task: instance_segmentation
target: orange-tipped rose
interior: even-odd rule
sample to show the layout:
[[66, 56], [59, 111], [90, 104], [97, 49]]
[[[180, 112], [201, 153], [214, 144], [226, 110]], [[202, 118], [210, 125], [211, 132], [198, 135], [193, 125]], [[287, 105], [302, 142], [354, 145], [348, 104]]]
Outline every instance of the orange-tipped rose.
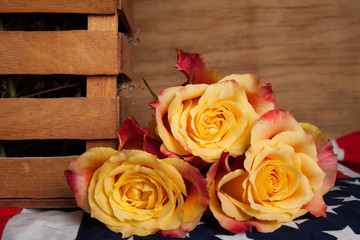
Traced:
[[253, 225], [261, 232], [270, 232], [280, 227], [282, 223], [291, 221], [309, 211], [316, 216], [326, 216], [326, 206], [322, 197], [334, 184], [336, 173], [336, 159], [328, 142], [315, 140], [321, 138], [317, 127], [307, 124], [300, 125], [288, 112], [277, 110], [272, 110], [263, 115], [258, 122], [254, 124], [251, 134], [251, 145], [245, 154], [244, 167], [235, 170], [229, 168], [229, 164], [218, 163], [211, 169], [209, 179], [213, 179], [210, 188], [210, 208], [223, 227], [234, 232], [249, 231]]
[[[209, 198], [206, 189], [206, 182], [197, 169], [182, 160], [174, 158], [168, 158], [160, 160], [155, 156], [141, 150], [123, 150], [119, 152], [108, 148], [93, 148], [82, 155], [72, 163], [66, 173], [67, 179], [74, 192], [78, 205], [113, 231], [122, 233], [123, 238], [134, 235], [145, 236], [161, 230], [166, 235], [177, 237], [185, 237], [185, 234], [195, 228], [208, 204]], [[100, 159], [103, 162], [99, 168], [93, 167], [95, 162], [99, 163]]]
[[[122, 237], [128, 237], [134, 235], [145, 236], [160, 231], [165, 235], [176, 237], [185, 237], [186, 233], [195, 228], [208, 204], [209, 198], [206, 186], [207, 182], [196, 168], [181, 159], [173, 158], [158, 159], [156, 155], [146, 152], [139, 147], [148, 136], [148, 131], [139, 127], [133, 119], [129, 118], [124, 124], [124, 128], [118, 131], [121, 146], [130, 146], [137, 149], [122, 149], [116, 150], [103, 147], [90, 149], [72, 162], [65, 174], [68, 182], [75, 195], [78, 206], [106, 225], [111, 230], [118, 233], [122, 233]], [[134, 131], [127, 131], [132, 126]]]
[[161, 149], [164, 154], [168, 156], [182, 157], [189, 161], [194, 157], [198, 157], [206, 162], [211, 163], [219, 159], [223, 152], [227, 152], [234, 156], [240, 155], [245, 152], [250, 141], [250, 132], [254, 123], [259, 119], [262, 114], [274, 108], [274, 95], [270, 86], [259, 81], [255, 76], [248, 74], [238, 75], [234, 74], [226, 77], [214, 83], [214, 79], [208, 76], [214, 76], [213, 71], [207, 71], [199, 56], [181, 52], [177, 66], [186, 66], [181, 68], [188, 78], [188, 83], [200, 83], [168, 88], [158, 94], [158, 101], [149, 104], [154, 107], [158, 133], [163, 143]]

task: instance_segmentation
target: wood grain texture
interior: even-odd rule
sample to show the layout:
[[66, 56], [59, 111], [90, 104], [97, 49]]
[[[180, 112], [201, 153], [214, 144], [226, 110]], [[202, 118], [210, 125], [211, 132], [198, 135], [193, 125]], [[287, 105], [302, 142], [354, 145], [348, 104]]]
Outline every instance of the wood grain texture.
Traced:
[[[116, 99], [117, 95], [117, 76], [87, 76], [87, 88], [86, 93], [87, 97], [107, 97]], [[118, 27], [118, 18], [117, 14], [109, 16], [99, 15], [101, 16], [93, 15], [88, 15], [88, 30], [107, 30], [112, 31], [116, 34]], [[90, 140], [86, 141], [86, 148], [87, 150], [94, 147], [104, 146], [109, 147], [116, 148], [116, 141], [113, 139], [109, 139], [107, 140]], [[117, 104], [116, 107], [116, 125], [113, 130], [114, 134], [119, 125], [119, 109]], [[124, 56], [118, 55], [118, 59], [120, 59]], [[119, 44], [120, 40], [115, 43]]]
[[120, 123], [120, 118], [119, 101], [116, 96], [117, 94], [117, 76], [87, 76], [87, 97], [106, 97], [113, 98], [116, 104], [112, 106], [116, 109], [112, 109], [117, 113], [114, 117], [115, 124], [113, 124], [112, 128], [113, 135], [113, 139], [105, 139], [99, 140], [100, 138], [93, 140], [86, 140], [86, 148], [87, 150], [94, 147], [101, 147], [99, 146], [116, 148], [117, 144], [116, 135], [116, 131], [119, 127]]
[[51, 0], [51, 3], [47, 0], [30, 0], [32, 1], [24, 0], [1, 0], [0, 7], [0, 12], [11, 13], [43, 12], [62, 13], [81, 13], [104, 14], [114, 14], [116, 11], [116, 0]]
[[88, 30], [107, 30], [115, 32], [117, 32], [118, 28], [118, 17], [116, 13], [113, 15], [88, 15]]
[[18, 98], [20, 99], [0, 99], [0, 139], [5, 140], [40, 139], [116, 139], [117, 117], [117, 100], [113, 98], [76, 98], [32, 99]]
[[13, 198], [26, 198], [30, 199], [32, 198], [36, 199], [47, 198], [74, 198], [73, 194], [67, 183], [64, 172], [68, 167], [71, 161], [77, 157], [75, 156], [70, 156], [68, 157], [33, 158], [0, 158], [0, 182], [1, 186], [0, 191], [0, 199]]
[[126, 75], [127, 78], [132, 79], [134, 75], [133, 58], [133, 49], [130, 45], [127, 38], [124, 34], [120, 33], [119, 34], [119, 42], [120, 46], [118, 54], [119, 54], [119, 73]]
[[25, 199], [22, 198], [18, 199], [0, 199], [0, 206], [3, 207], [9, 207], [30, 208], [43, 208], [50, 209], [48, 208], [56, 209], [67, 208], [65, 209], [72, 208], [78, 208], [76, 204], [76, 202], [75, 198], [51, 198], [29, 199]]
[[0, 74], [69, 74], [92, 75], [114, 75], [118, 74], [118, 34], [113, 31], [94, 31], [79, 30], [75, 31], [47, 32], [26, 32], [20, 31], [4, 32], [0, 32]]
[[197, 52], [203, 55], [208, 68], [218, 71], [221, 77], [234, 73], [253, 73], [259, 77], [262, 82], [271, 82], [277, 98], [277, 107], [289, 110], [299, 121], [308, 122], [318, 126], [327, 138], [334, 138], [360, 129], [360, 2], [355, 0], [285, 1], [276, 0], [266, 1], [243, 1], [233, 0], [217, 1], [213, 0], [205, 1], [177, 0], [173, 1], [155, 0], [135, 0], [135, 23], [138, 41], [134, 53], [135, 84], [142, 87], [133, 88], [131, 113], [145, 127], [154, 111], [145, 104], [153, 100], [141, 81], [145, 78], [157, 94], [164, 88], [182, 84], [185, 80], [185, 76], [174, 68], [176, 58], [175, 47], [190, 52]]

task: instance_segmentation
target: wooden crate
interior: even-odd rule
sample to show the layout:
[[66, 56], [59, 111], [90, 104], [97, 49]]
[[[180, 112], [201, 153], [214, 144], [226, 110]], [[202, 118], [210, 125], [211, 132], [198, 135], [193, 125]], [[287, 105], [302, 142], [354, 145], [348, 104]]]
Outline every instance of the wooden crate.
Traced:
[[[18, 31], [0, 32], [0, 74], [39, 74], [44, 75], [57, 74], [86, 75], [86, 97], [72, 98], [54, 98], [44, 99], [24, 98], [0, 99], [0, 140], [49, 139], [79, 139], [86, 140], [86, 149], [97, 146], [116, 146], [116, 131], [120, 124], [120, 103], [117, 91], [117, 80], [119, 75], [125, 75], [131, 79], [132, 75], [132, 57], [131, 48], [128, 43], [126, 33], [130, 33], [133, 29], [133, 12], [130, 0], [55, 0], [50, 2], [43, 0], [28, 1], [24, 0], [2, 0], [0, 4], [0, 13], [74, 13], [87, 14], [87, 30], [30, 32]], [[54, 156], [50, 157], [0, 158], [0, 206], [52, 208], [67, 208], [75, 206], [74, 197], [66, 182], [63, 172], [75, 156], [60, 157]], [[123, 25], [125, 33], [118, 33], [119, 23]]]

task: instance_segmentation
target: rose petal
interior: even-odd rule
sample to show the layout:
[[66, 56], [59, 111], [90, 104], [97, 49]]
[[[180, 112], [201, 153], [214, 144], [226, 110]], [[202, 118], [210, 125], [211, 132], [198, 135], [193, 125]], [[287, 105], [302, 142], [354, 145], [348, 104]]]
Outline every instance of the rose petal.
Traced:
[[152, 137], [146, 136], [144, 139], [143, 149], [147, 152], [157, 156], [158, 160], [159, 159], [167, 158], [165, 157], [167, 156], [160, 151], [162, 143], [161, 142], [157, 140]]
[[[305, 204], [309, 202], [313, 197], [314, 196], [313, 192], [312, 192], [307, 179], [305, 178], [307, 177], [302, 176], [300, 182], [299, 180], [299, 185], [295, 192], [290, 196], [283, 200], [278, 202], [273, 202], [274, 206], [277, 206], [284, 209], [288, 208], [288, 212], [292, 214], [295, 214], [298, 210], [300, 208]], [[294, 211], [289, 210], [294, 207]]]
[[324, 201], [321, 194], [318, 191], [314, 196], [311, 201], [309, 201], [305, 206], [304, 204], [303, 209], [305, 209], [309, 211], [310, 213], [316, 217], [326, 217], [326, 212], [327, 206]]
[[[158, 127], [159, 133], [160, 136], [167, 148], [168, 149], [173, 152], [180, 155], [188, 155], [191, 150], [188, 146], [188, 143], [184, 143], [184, 136], [180, 133], [184, 132], [186, 136], [188, 134], [180, 129], [186, 128], [186, 123], [182, 123], [183, 126], [181, 126], [181, 119], [187, 114], [185, 110], [186, 108], [189, 112], [192, 102], [192, 101], [188, 99], [193, 99], [201, 96], [204, 92], [208, 86], [205, 84], [198, 84], [196, 85], [188, 85], [179, 89], [176, 92], [171, 102], [168, 107], [167, 115], [169, 126], [171, 130], [178, 129], [179, 131], [172, 132], [172, 137], [176, 142], [176, 144], [168, 141], [164, 139], [165, 133], [163, 127]], [[183, 104], [187, 99], [188, 104]], [[181, 148], [176, 146], [180, 144]], [[159, 121], [160, 117], [156, 119]], [[185, 122], [188, 120], [185, 118]]]
[[[171, 179], [178, 187], [184, 195], [187, 195], [186, 189], [184, 184], [182, 180], [183, 177], [184, 179], [183, 173], [179, 169], [179, 164], [184, 164], [188, 167], [187, 163], [180, 159], [169, 159], [157, 160], [155, 156], [152, 155], [145, 152], [140, 152], [140, 151], [136, 154], [137, 158], [127, 157], [126, 164], [141, 165], [150, 167], [156, 169], [160, 170], [162, 172], [167, 175], [167, 178]], [[128, 155], [130, 151], [126, 151]], [[163, 163], [168, 163], [171, 162], [170, 164], [165, 164]], [[135, 150], [130, 152], [133, 152], [137, 150]], [[141, 156], [143, 157], [138, 157]]]
[[281, 132], [288, 131], [304, 132], [299, 124], [293, 117], [290, 113], [291, 112], [276, 109], [266, 112], [259, 120], [254, 126], [251, 132], [251, 144], [257, 141], [261, 140], [270, 139]]
[[314, 159], [312, 159], [306, 155], [304, 154], [299, 153], [298, 155], [301, 157], [301, 161], [302, 165], [301, 170], [303, 174], [307, 177], [312, 187], [313, 192], [316, 192], [320, 190], [323, 186], [324, 181], [325, 177], [325, 173], [324, 172], [318, 164], [314, 164]]
[[211, 184], [212, 184], [215, 179], [219, 166], [224, 164], [224, 162], [228, 155], [228, 153], [223, 153], [218, 161], [214, 162], [210, 167], [206, 175], [207, 187], [207, 189], [209, 189]]
[[336, 178], [337, 170], [337, 160], [336, 156], [333, 151], [333, 147], [330, 141], [326, 140], [323, 136], [318, 128], [310, 124], [306, 123], [301, 123], [302, 128], [304, 129], [306, 133], [312, 136], [316, 145], [317, 149], [317, 153], [318, 163], [320, 167], [326, 174], [324, 179], [322, 188], [317, 192], [315, 194], [312, 200], [303, 207], [306, 209], [312, 214], [317, 217], [326, 217], [326, 211], [327, 207], [322, 197], [325, 194], [334, 186]]
[[[254, 219], [254, 218], [248, 221], [237, 221], [234, 219], [227, 216], [222, 210], [219, 201], [216, 196], [215, 188], [215, 184], [211, 184], [209, 191], [210, 197], [210, 201], [209, 206], [214, 216], [219, 222], [222, 227], [234, 233], [239, 233], [252, 230], [252, 226], [256, 227], [257, 231], [262, 232], [272, 232], [279, 228], [282, 224], [281, 222], [273, 221], [266, 221]], [[306, 210], [302, 211], [300, 216], [306, 213]]]
[[150, 131], [149, 129], [142, 128], [136, 121], [132, 116], [129, 116], [124, 122], [121, 128], [116, 132], [118, 136], [119, 142], [119, 150], [124, 149], [137, 149], [142, 150], [143, 148], [144, 138], [148, 136], [151, 136]]
[[177, 64], [175, 65], [178, 70], [184, 73], [187, 78], [187, 82], [183, 85], [190, 84], [197, 84], [204, 83], [209, 84], [214, 83], [220, 80], [220, 79], [217, 72], [215, 71], [209, 71], [206, 67], [203, 61], [203, 57], [200, 55], [196, 53], [188, 53], [184, 52], [181, 50], [177, 50], [178, 58]]
[[324, 138], [324, 137], [321, 132], [320, 129], [313, 125], [308, 123], [299, 123], [300, 125], [308, 135], [312, 136], [312, 137], [317, 148], [321, 148], [322, 147], [326, 144], [328, 140]]
[[198, 217], [198, 218], [191, 222], [187, 223], [183, 223], [179, 228], [172, 230], [162, 230], [162, 234], [163, 236], [167, 236], [179, 238], [185, 238], [187, 233], [193, 231], [191, 230], [195, 229], [199, 222], [201, 218], [201, 216]]
[[260, 82], [256, 76], [251, 74], [232, 74], [221, 79], [221, 81], [231, 80], [231, 79], [235, 80], [246, 93], [249, 102], [260, 116], [266, 112], [275, 108], [275, 96], [271, 88], [271, 85]]
[[168, 157], [169, 158], [181, 158], [180, 156], [168, 150], [167, 149], [165, 145], [163, 143], [160, 147], [160, 149], [161, 153]]
[[245, 222], [239, 221], [237, 221], [232, 218], [229, 217], [223, 212], [216, 194], [215, 183], [211, 184], [211, 185], [209, 189], [210, 199], [209, 206], [214, 216], [218, 221], [222, 227], [234, 233], [238, 233], [251, 230], [252, 226], [249, 222], [243, 221]]
[[248, 215], [239, 208], [236, 206], [234, 204], [226, 195], [220, 192], [218, 192], [217, 195], [221, 203], [221, 206], [224, 213], [229, 217], [233, 218], [238, 221], [247, 221], [251, 219], [252, 217]]
[[186, 236], [186, 232], [181, 228], [183, 227], [179, 227], [179, 228], [171, 230], [163, 230], [161, 231], [163, 236], [164, 237], [168, 237], [166, 236], [177, 238], [185, 238]]
[[[219, 182], [217, 187], [219, 191], [223, 191], [228, 195], [237, 200], [242, 201], [243, 201], [245, 189], [244, 186], [244, 182], [248, 180], [249, 175], [248, 173], [241, 169], [237, 169], [237, 170], [230, 172], [223, 176]], [[228, 184], [230, 182], [233, 184]], [[233, 187], [236, 186], [238, 187]]]
[[322, 148], [318, 149], [318, 163], [320, 167], [326, 174], [324, 181], [324, 185], [322, 187], [319, 192], [322, 195], [326, 194], [334, 185], [335, 183], [337, 171], [337, 160], [336, 156], [333, 151], [333, 147], [330, 141], [328, 141]]
[[253, 219], [255, 220], [250, 221], [251, 224], [256, 227], [257, 231], [264, 233], [267, 233], [272, 232], [276, 230], [281, 227], [282, 223], [281, 222], [273, 221], [264, 221]]
[[187, 190], [187, 197], [185, 201], [183, 206], [185, 214], [184, 217], [184, 223], [189, 223], [200, 217], [208, 205], [209, 199], [209, 194], [207, 190], [207, 182], [202, 176], [199, 170], [188, 163], [180, 159], [174, 158], [168, 158], [163, 160], [161, 160], [170, 164], [176, 168], [182, 176], [188, 182], [186, 192]]
[[77, 205], [85, 211], [90, 213], [90, 208], [88, 200], [88, 188], [90, 184], [91, 179], [95, 171], [106, 161], [112, 156], [119, 152], [111, 148], [100, 147], [98, 148], [93, 148], [89, 150], [70, 163], [69, 169], [64, 172], [68, 183], [74, 194], [76, 199]]
[[168, 88], [162, 91], [158, 96], [158, 101], [150, 103], [149, 105], [155, 108], [155, 116], [157, 124], [157, 129], [158, 133], [164, 144], [166, 144], [165, 149], [168, 151], [160, 151], [165, 155], [170, 152], [175, 153], [181, 155], [188, 155], [188, 153], [176, 140], [168, 130], [168, 122], [166, 118], [164, 123], [162, 118], [167, 114], [167, 110], [174, 97], [176, 96], [176, 92], [182, 87], [171, 87], [173, 88]]
[[114, 226], [106, 225], [112, 231], [116, 233], [122, 233], [121, 238], [125, 238], [123, 239], [130, 237], [134, 235], [141, 236], [146, 236], [154, 234], [157, 230], [155, 232], [152, 230], [141, 228], [135, 228], [129, 224], [124, 223]]
[[336, 178], [337, 170], [337, 160], [336, 156], [333, 151], [333, 147], [330, 141], [325, 139], [321, 133], [321, 132], [316, 126], [306, 123], [300, 123], [305, 132], [313, 137], [317, 150], [318, 163], [320, 167], [326, 174], [323, 185], [319, 192], [322, 197], [325, 194], [334, 186]]

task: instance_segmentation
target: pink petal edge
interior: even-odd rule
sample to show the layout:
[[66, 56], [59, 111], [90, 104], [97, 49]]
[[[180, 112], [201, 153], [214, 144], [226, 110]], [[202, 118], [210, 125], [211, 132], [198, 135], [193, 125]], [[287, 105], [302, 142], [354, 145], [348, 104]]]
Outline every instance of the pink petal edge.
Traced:
[[337, 158], [333, 151], [333, 147], [331, 141], [325, 139], [318, 128], [310, 124], [301, 124], [307, 134], [312, 136], [314, 140], [317, 150], [318, 164], [321, 169], [325, 172], [325, 176], [322, 188], [317, 192], [315, 194], [312, 200], [303, 207], [303, 208], [308, 210], [311, 214], [317, 217], [326, 217], [326, 211], [327, 207], [322, 197], [325, 194], [334, 186], [336, 178], [337, 172]]
[[196, 53], [188, 53], [181, 50], [177, 49], [178, 59], [177, 64], [175, 65], [178, 70], [184, 73], [187, 78], [187, 82], [183, 85], [192, 84], [200, 84], [202, 83], [211, 84], [219, 81], [220, 79], [217, 72], [208, 70], [205, 65], [203, 61], [203, 57]]
[[65, 176], [68, 184], [73, 192], [78, 206], [87, 212], [90, 212], [90, 208], [88, 200], [88, 188], [90, 184], [91, 179], [95, 171], [106, 161], [112, 156], [118, 153], [118, 151], [114, 149], [105, 147], [99, 147], [90, 149], [71, 162], [68, 169], [64, 171]]
[[74, 194], [76, 201], [78, 206], [86, 212], [90, 213], [90, 207], [88, 203], [87, 196], [87, 190], [85, 194], [81, 188], [82, 185], [87, 186], [85, 185], [90, 186], [87, 182], [87, 180], [80, 176], [79, 177], [75, 171], [67, 170], [65, 170], [64, 173], [68, 184]]
[[188, 231], [189, 232], [195, 228], [199, 221], [203, 213], [207, 207], [209, 202], [209, 194], [207, 190], [207, 182], [200, 173], [199, 169], [184, 161], [180, 159], [173, 159], [169, 158], [164, 160], [170, 163], [176, 168], [186, 181], [186, 186], [187, 196], [183, 206], [185, 215], [184, 216], [184, 223], [177, 229], [166, 231], [162, 231], [164, 236], [168, 235], [174, 237], [184, 237]]
[[210, 204], [209, 206], [212, 212], [214, 217], [218, 220], [219, 224], [225, 229], [231, 232], [235, 233], [239, 233], [252, 230], [252, 224], [248, 222], [245, 222], [237, 221], [234, 219], [227, 216], [226, 215], [221, 209], [220, 203], [216, 195], [215, 190], [213, 185], [211, 185], [209, 190], [210, 196]]
[[321, 195], [317, 192], [312, 199], [312, 200], [302, 207], [305, 209], [309, 211], [313, 216], [318, 217], [325, 217], [326, 219], [326, 212], [327, 206], [324, 201]]
[[326, 174], [323, 187], [320, 189], [319, 193], [322, 195], [326, 194], [333, 187], [335, 183], [337, 172], [337, 160], [336, 156], [333, 151], [333, 147], [331, 141], [328, 141], [325, 145], [317, 150], [318, 158], [318, 163], [320, 167]]

